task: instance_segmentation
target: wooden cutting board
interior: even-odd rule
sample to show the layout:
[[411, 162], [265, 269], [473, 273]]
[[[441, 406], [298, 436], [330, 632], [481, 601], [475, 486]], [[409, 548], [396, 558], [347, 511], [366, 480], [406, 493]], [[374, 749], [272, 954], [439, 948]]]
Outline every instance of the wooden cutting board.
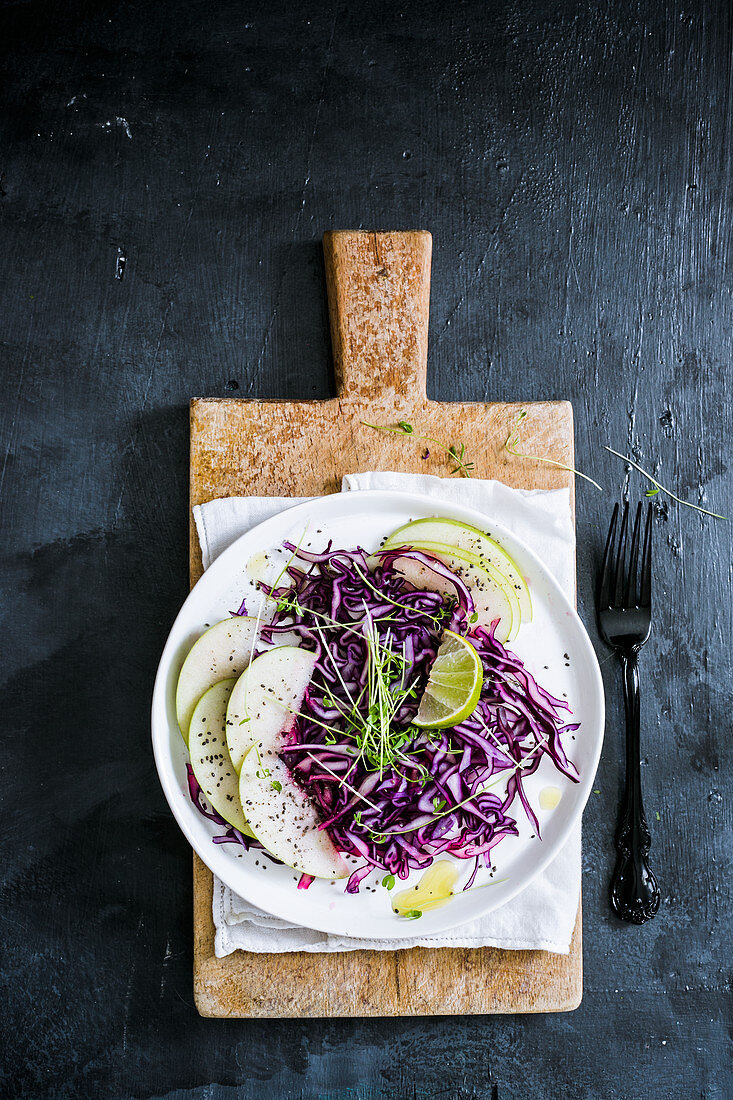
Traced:
[[[574, 457], [572, 408], [566, 401], [519, 404], [433, 402], [425, 396], [432, 238], [428, 232], [327, 232], [324, 250], [338, 397], [324, 401], [198, 399], [191, 402], [190, 505], [229, 495], [316, 495], [338, 491], [343, 473], [371, 470], [418, 472], [449, 476], [453, 462], [434, 444], [426, 445], [416, 440], [362, 426], [362, 421], [393, 427], [400, 420], [448, 445], [464, 443], [476, 477], [493, 478], [521, 488], [573, 488], [573, 475], [552, 466], [509, 456], [503, 446], [521, 408], [528, 410], [522, 433], [523, 450], [572, 466]], [[194, 855], [194, 993], [199, 1013], [213, 1017], [312, 1017], [481, 1014], [572, 1010], [582, 996], [581, 908], [568, 957], [537, 951], [512, 952], [493, 949], [414, 949], [391, 952], [364, 951], [329, 954], [257, 954], [237, 952], [223, 959], [215, 958], [211, 871]], [[201, 558], [193, 522], [190, 537], [191, 584], [201, 575]]]

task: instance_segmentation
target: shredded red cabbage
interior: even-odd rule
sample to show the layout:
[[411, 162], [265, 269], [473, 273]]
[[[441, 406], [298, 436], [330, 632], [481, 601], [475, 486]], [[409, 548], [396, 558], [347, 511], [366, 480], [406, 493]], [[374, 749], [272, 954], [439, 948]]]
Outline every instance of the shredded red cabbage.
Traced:
[[[411, 550], [383, 551], [369, 557], [363, 550], [330, 550], [317, 555], [284, 543], [292, 558], [284, 573], [291, 582], [274, 590], [261, 586], [278, 604], [272, 623], [262, 626], [263, 645], [272, 645], [283, 632], [300, 634], [303, 646], [318, 653], [315, 672], [283, 753], [295, 779], [311, 797], [337, 848], [363, 861], [347, 881], [346, 892], [355, 893], [369, 872], [377, 868], [405, 880], [413, 869], [428, 867], [441, 852], [475, 861], [468, 888], [482, 864], [491, 869], [493, 848], [506, 836], [518, 834], [514, 805], [518, 800], [539, 838], [539, 825], [522, 784], [546, 756], [561, 773], [576, 783], [579, 776], [563, 750], [561, 738], [579, 727], [566, 719], [571, 707], [539, 685], [520, 659], [495, 638], [495, 628], [471, 624], [473, 603], [467, 586], [431, 554]], [[479, 703], [470, 717], [451, 729], [424, 731], [412, 724], [445, 628], [467, 636], [478, 652], [485, 676]], [[387, 666], [388, 688], [397, 705], [391, 718], [389, 760], [380, 760], [364, 749], [358, 733], [370, 719], [370, 668], [375, 640], [380, 652], [397, 655]], [[397, 569], [407, 556], [453, 583], [455, 596], [413, 588]], [[189, 765], [189, 793], [198, 810], [227, 830], [213, 842], [257, 845], [207, 809]], [[313, 879], [303, 875], [298, 888], [307, 889]]]
[[[378, 554], [369, 560], [362, 550], [312, 554], [285, 544], [308, 568], [289, 565], [292, 586], [274, 591], [280, 609], [265, 633], [273, 641], [280, 630], [300, 632], [304, 645], [318, 652], [316, 669], [291, 736], [293, 741], [283, 751], [295, 777], [314, 801], [336, 846], [365, 861], [349, 880], [346, 891], [356, 892], [362, 879], [375, 867], [405, 879], [414, 868], [425, 868], [442, 852], [491, 867], [491, 851], [502, 838], [519, 832], [511, 810], [517, 797], [539, 837], [539, 825], [523, 787], [524, 777], [535, 772], [544, 754], [568, 779], [578, 779], [562, 748], [561, 736], [578, 727], [562, 718], [571, 708], [538, 685], [519, 658], [497, 641], [493, 629], [469, 625], [470, 596], [458, 581], [454, 600], [412, 588], [393, 567], [406, 554], [438, 571], [446, 567], [430, 555], [407, 550]], [[393, 729], [406, 735], [397, 760], [380, 769], [360, 755], [348, 713], [358, 698], [363, 710], [369, 669], [368, 636], [369, 618], [381, 642], [404, 654], [416, 689], [405, 698], [393, 717]], [[422, 731], [411, 724], [446, 626], [468, 637], [478, 652], [484, 668], [484, 684], [477, 708], [469, 718], [450, 730]], [[492, 775], [514, 768], [509, 778], [490, 790]], [[391, 688], [399, 691], [401, 680], [396, 676]]]

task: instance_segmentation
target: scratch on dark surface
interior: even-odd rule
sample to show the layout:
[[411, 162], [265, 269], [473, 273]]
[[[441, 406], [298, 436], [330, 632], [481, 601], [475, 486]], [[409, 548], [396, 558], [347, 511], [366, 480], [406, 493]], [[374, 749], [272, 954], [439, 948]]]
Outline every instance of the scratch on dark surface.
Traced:
[[[123, 1052], [127, 1051], [128, 1030], [131, 1012], [131, 1005], [136, 976], [137, 960], [133, 959], [131, 966], [126, 988], [123, 1012], [122, 1047]], [[137, 927], [136, 940], [139, 939], [143, 926], [143, 917], [140, 916]]]
[[570, 283], [571, 271], [574, 272], [576, 284], [579, 290], [579, 282], [572, 255], [572, 246], [574, 230], [571, 205], [570, 222], [570, 226], [568, 236], [568, 252], [567, 267], [565, 281], [565, 303], [562, 328], [563, 334], [567, 336], [569, 328], [570, 306]]
[[[154, 374], [157, 364], [161, 345], [171, 310], [174, 304], [174, 298], [170, 297], [164, 311], [152, 357], [149, 373], [142, 395], [142, 410], [146, 407]], [[173, 274], [170, 280], [170, 288], [174, 287], [177, 281], [180, 270], [184, 249], [196, 202], [196, 196], [194, 195], [182, 233], [175, 261]]]
[[[311, 165], [325, 92], [327, 76], [331, 66], [334, 38], [339, 14], [337, 1], [334, 6], [329, 40], [320, 81], [318, 100], [310, 133], [309, 145], [306, 157], [304, 178], [300, 193], [300, 199], [292, 229], [292, 237], [295, 238], [305, 212], [307, 191], [311, 180]], [[277, 317], [286, 279], [289, 272], [293, 248], [289, 248], [278, 284], [274, 304], [271, 310], [269, 319], [266, 325], [255, 367], [252, 372], [247, 390], [248, 394], [254, 393], [254, 387], [260, 383], [262, 367], [268, 350], [273, 329]]]
[[[153, 352], [147, 380], [142, 393], [141, 412], [145, 410], [158, 361], [160, 350], [170, 314], [174, 304], [174, 299], [171, 295], [168, 301], [162, 317], [156, 342]], [[173, 267], [173, 273], [168, 285], [171, 289], [175, 287], [179, 276], [188, 233], [199, 195], [199, 185], [192, 197], [188, 214], [181, 236]], [[129, 478], [129, 472], [123, 477], [114, 514], [114, 525], [119, 521], [122, 504]], [[208, 158], [212, 143], [208, 143], [199, 174], [199, 184], [201, 178], [201, 174]], [[220, 117], [213, 111], [212, 118], [216, 120], [214, 124], [214, 137], [218, 129]], [[135, 440], [131, 437], [130, 444], [133, 451], [135, 447]]]
[[279, 302], [283, 291], [285, 279], [287, 274], [287, 266], [283, 271], [279, 282], [276, 300], [271, 310], [269, 319], [267, 323], [256, 362], [255, 368], [251, 375], [250, 381], [247, 392], [252, 395], [255, 385], [259, 383], [261, 376], [261, 369], [264, 361], [273, 327], [278, 315]]
[[[627, 442], [628, 452], [639, 462], [643, 459], [644, 453], [638, 442], [636, 434], [636, 421], [639, 390], [639, 376], [637, 367], [634, 374], [633, 388], [630, 403], [627, 410]], [[624, 480], [622, 488], [622, 496], [624, 501], [629, 501], [630, 479], [633, 467], [626, 463]], [[639, 361], [643, 339], [643, 317], [640, 317], [637, 351], [633, 358], [635, 364]]]
[[24, 350], [21, 360], [18, 375], [18, 380], [9, 427], [4, 433], [5, 437], [4, 441], [5, 449], [2, 470], [0, 474], [0, 494], [2, 494], [6, 472], [13, 449], [17, 433], [16, 428], [18, 424], [18, 411], [23, 391], [25, 375], [29, 359], [31, 340], [34, 329], [36, 312], [34, 298], [34, 304], [32, 308], [27, 330]]
[[[573, 242], [575, 230], [574, 216], [575, 202], [577, 189], [575, 179], [575, 164], [573, 163], [570, 169], [569, 196], [568, 200], [569, 212], [568, 248], [567, 267], [565, 281], [565, 306], [562, 327], [563, 334], [567, 336], [569, 331], [570, 309], [570, 283], [571, 271], [574, 278], [578, 292], [580, 292], [580, 283], [577, 270], [573, 256]], [[576, 18], [573, 27], [573, 51], [577, 50], [576, 38], [578, 22]], [[573, 144], [575, 121], [571, 121], [571, 127], [569, 141]]]
[[170, 937], [168, 937], [166, 943], [165, 951], [161, 966], [160, 995], [160, 999], [162, 1000], [165, 992], [166, 978], [166, 967], [172, 956], [172, 951]]
[[125, 996], [122, 1035], [122, 1050], [124, 1054], [127, 1050], [128, 1027], [129, 1025], [131, 1003], [135, 980], [136, 972], [136, 963], [133, 962], [128, 979]]
[[310, 136], [310, 141], [306, 160], [305, 175], [301, 193], [301, 198], [297, 224], [299, 224], [301, 216], [305, 208], [307, 189], [311, 179], [311, 170], [312, 156], [322, 108], [324, 100], [327, 75], [331, 66], [333, 46], [338, 16], [338, 0], [334, 5], [332, 24], [321, 77], [319, 95]]
[[436, 339], [434, 346], [437, 347], [448, 332], [458, 314], [465, 303], [467, 294], [476, 283], [493, 247], [518, 191], [524, 185], [524, 170], [517, 183], [510, 194], [490, 235], [489, 241], [466, 287], [446, 319], [443, 330]]
[[571, 229], [569, 239], [568, 257], [575, 281], [578, 292], [581, 293], [581, 286], [576, 264], [575, 261], [572, 250], [572, 243], [574, 232], [574, 228], [571, 222]]

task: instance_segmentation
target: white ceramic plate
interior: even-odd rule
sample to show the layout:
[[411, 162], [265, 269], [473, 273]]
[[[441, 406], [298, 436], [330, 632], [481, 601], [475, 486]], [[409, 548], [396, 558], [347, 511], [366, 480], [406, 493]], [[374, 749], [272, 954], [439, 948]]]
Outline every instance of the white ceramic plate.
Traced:
[[[566, 696], [580, 727], [572, 740], [566, 736], [563, 746], [581, 776], [577, 785], [561, 776], [547, 758], [524, 785], [541, 824], [542, 840], [537, 839], [517, 800], [513, 808], [521, 835], [504, 839], [494, 850], [497, 884], [455, 896], [445, 907], [425, 912], [419, 922], [420, 935], [436, 933], [480, 917], [506, 903], [524, 888], [559, 852], [581, 815], [593, 783], [601, 749], [604, 724], [604, 701], [600, 671], [586, 631], [563, 592], [531, 550], [502, 527], [473, 509], [429, 500], [417, 495], [385, 491], [354, 491], [299, 504], [251, 529], [220, 555], [194, 587], [176, 619], [163, 652], [155, 684], [152, 708], [152, 736], [156, 763], [166, 798], [186, 838], [209, 868], [236, 893], [267, 912], [303, 926], [340, 935], [390, 939], [414, 937], [418, 932], [417, 923], [396, 917], [390, 909], [389, 896], [376, 875], [370, 876], [355, 895], [344, 894], [344, 884], [315, 880], [308, 890], [296, 890], [299, 875], [254, 851], [247, 853], [236, 844], [214, 845], [211, 838], [222, 830], [194, 809], [187, 792], [186, 765], [188, 754], [176, 723], [175, 688], [181, 664], [192, 643], [208, 625], [226, 617], [255, 592], [246, 564], [288, 540], [303, 546], [318, 551], [331, 539], [335, 548], [376, 550], [382, 538], [409, 520], [437, 515], [466, 522], [490, 532], [519, 563], [531, 589], [534, 612], [533, 623], [523, 625], [512, 647], [545, 688], [558, 697]], [[561, 789], [561, 800], [551, 812], [539, 808], [539, 794], [547, 785]], [[467, 881], [474, 861], [455, 861], [462, 870], [456, 890]], [[488, 881], [487, 872], [480, 871], [475, 883]], [[421, 872], [415, 872], [407, 884], [418, 882]]]

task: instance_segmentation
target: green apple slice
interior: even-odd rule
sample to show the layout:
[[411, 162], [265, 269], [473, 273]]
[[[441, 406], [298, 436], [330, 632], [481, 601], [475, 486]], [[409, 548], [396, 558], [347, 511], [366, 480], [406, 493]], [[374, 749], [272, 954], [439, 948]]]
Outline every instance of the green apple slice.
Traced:
[[316, 653], [294, 646], [281, 646], [267, 651], [255, 659], [238, 679], [229, 699], [226, 716], [226, 737], [231, 759], [238, 773], [245, 754], [257, 741], [265, 751], [277, 751], [285, 734], [291, 729], [314, 670], [316, 659]]
[[255, 618], [245, 616], [234, 616], [213, 625], [195, 642], [184, 661], [178, 680], [176, 692], [176, 710], [178, 723], [184, 739], [187, 744], [191, 717], [197, 702], [210, 687], [223, 679], [239, 676], [250, 661], [255, 640], [257, 627]]
[[238, 775], [231, 760], [226, 741], [226, 711], [229, 698], [236, 683], [236, 678], [230, 678], [218, 682], [205, 692], [194, 709], [189, 730], [189, 752], [192, 769], [202, 791], [211, 806], [226, 821], [242, 832], [252, 835], [242, 811], [239, 795]]
[[486, 572], [491, 581], [501, 589], [512, 608], [512, 624], [508, 640], [514, 640], [522, 621], [521, 608], [516, 590], [503, 575], [485, 560], [467, 552], [441, 543], [411, 543], [412, 548], [426, 553], [444, 562], [463, 579], [470, 587], [472, 582], [472, 574], [467, 571], [467, 566], [471, 565], [478, 569], [480, 577]]
[[296, 784], [287, 766], [273, 750], [259, 750], [254, 747], [243, 758], [239, 780], [239, 792], [242, 807], [253, 833], [271, 855], [301, 873], [319, 878], [333, 880], [347, 877], [350, 870], [325, 829], [320, 829], [318, 816], [306, 793]]
[[[431, 550], [426, 552], [439, 560], [464, 581], [470, 592], [481, 625], [489, 626], [495, 619], [499, 619], [495, 636], [502, 643], [511, 640], [515, 635], [520, 621], [518, 605], [512, 595], [511, 587], [497, 583], [488, 572], [467, 556], [460, 556], [458, 552], [439, 552]], [[454, 594], [455, 588], [449, 579], [430, 569], [428, 565], [406, 555], [394, 559], [393, 568], [417, 589]]]
[[529, 589], [518, 565], [502, 546], [483, 531], [462, 522], [437, 517], [413, 521], [399, 528], [389, 536], [384, 545], [385, 549], [409, 545], [417, 547], [418, 543], [443, 544], [476, 555], [481, 564], [488, 563], [501, 573], [515, 590], [520, 607], [522, 621], [529, 622], [532, 617], [532, 605]]

